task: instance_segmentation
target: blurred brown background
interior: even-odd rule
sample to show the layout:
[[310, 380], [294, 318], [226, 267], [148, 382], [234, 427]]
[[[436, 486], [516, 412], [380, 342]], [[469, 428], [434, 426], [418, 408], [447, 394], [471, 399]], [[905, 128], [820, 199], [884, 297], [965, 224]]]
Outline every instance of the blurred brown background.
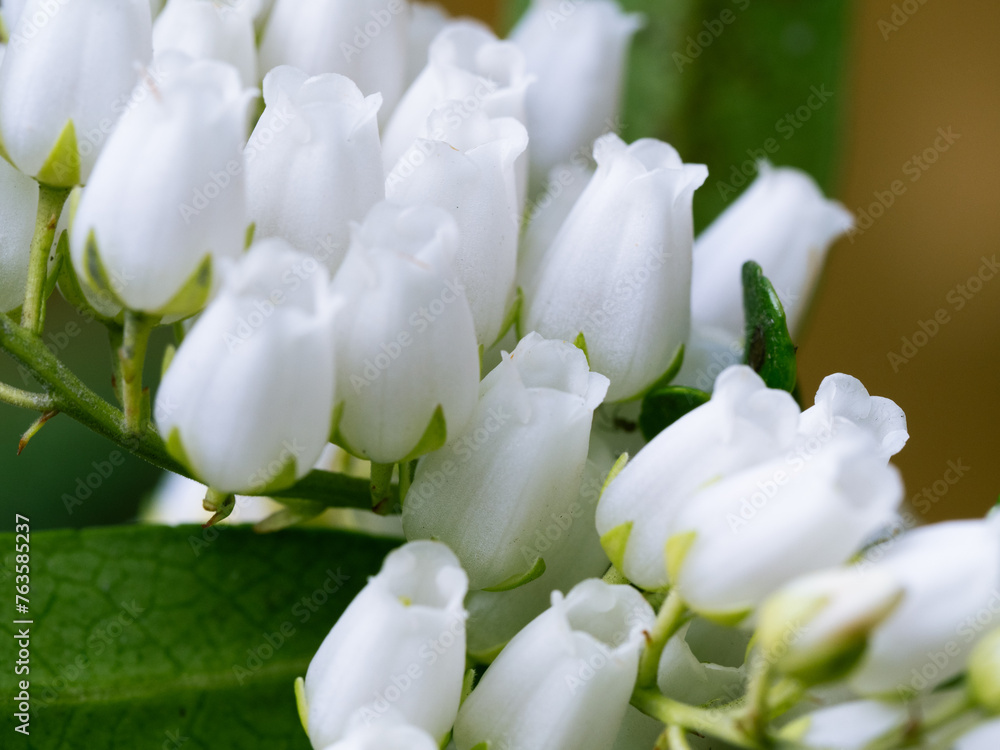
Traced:
[[[1000, 437], [1000, 270], [983, 263], [1000, 253], [1000, 4], [996, 0], [860, 0], [852, 6], [852, 40], [846, 77], [851, 101], [846, 110], [839, 187], [835, 194], [856, 213], [881, 214], [854, 242], [841, 241], [832, 254], [808, 335], [799, 343], [803, 394], [812, 394], [824, 375], [840, 370], [859, 377], [873, 393], [892, 397], [907, 412], [911, 440], [897, 461], [922, 520], [980, 515], [996, 501], [1000, 486]], [[449, 9], [498, 22], [498, 3], [449, 1]], [[896, 180], [897, 195], [885, 211], [867, 209], [880, 192], [886, 204]], [[935, 320], [947, 320], [925, 342], [920, 322]], [[958, 136], [949, 146], [938, 134], [939, 127]], [[993, 280], [968, 282], [981, 270]], [[905, 347], [904, 337], [917, 348]]]

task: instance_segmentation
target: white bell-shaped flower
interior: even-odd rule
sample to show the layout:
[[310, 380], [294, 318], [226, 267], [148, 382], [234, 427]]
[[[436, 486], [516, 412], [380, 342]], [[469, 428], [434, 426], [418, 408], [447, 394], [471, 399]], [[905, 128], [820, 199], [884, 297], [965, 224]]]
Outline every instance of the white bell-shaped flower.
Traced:
[[661, 589], [669, 583], [664, 553], [666, 543], [672, 533], [674, 518], [700, 488], [791, 450], [800, 413], [792, 397], [787, 392], [767, 388], [759, 376], [746, 366], [728, 368], [720, 377], [711, 400], [688, 414], [662, 432], [636, 455], [607, 487], [598, 505], [597, 528], [612, 560], [632, 582], [646, 589]]
[[326, 73], [337, 73], [352, 79], [365, 95], [380, 93], [384, 104], [379, 117], [384, 120], [392, 111], [404, 90], [406, 69], [408, 26], [410, 14], [407, 0], [276, 0], [261, 38], [259, 61], [262, 75], [279, 65], [290, 65], [314, 76]]
[[489, 118], [481, 111], [455, 123], [443, 108], [430, 115], [437, 140], [418, 140], [399, 161], [386, 180], [387, 200], [404, 205], [431, 204], [450, 211], [458, 224], [461, 241], [455, 260], [455, 270], [466, 292], [476, 323], [477, 338], [481, 346], [490, 347], [500, 335], [514, 298], [520, 218], [514, 164], [527, 147], [527, 135], [523, 125], [511, 118]]
[[482, 743], [514, 750], [602, 750], [614, 744], [636, 682], [639, 656], [644, 644], [643, 632], [651, 629], [656, 618], [651, 607], [634, 587], [609, 585], [595, 578], [578, 583], [565, 597], [557, 591], [552, 594], [552, 606], [525, 627], [501, 652], [462, 706], [455, 727], [455, 742], [458, 750], [470, 750]]
[[95, 163], [140, 77], [139, 68], [149, 63], [152, 54], [150, 8], [147, 0], [27, 0], [11, 33], [0, 72], [0, 151], [23, 172], [50, 186], [67, 187], [87, 182]]
[[369, 727], [361, 727], [350, 732], [345, 738], [327, 746], [324, 750], [439, 750], [439, 744], [425, 731], [416, 727], [407, 725], [387, 726], [374, 725]]
[[17, 308], [24, 302], [29, 266], [30, 247], [35, 227], [35, 220], [39, 198], [39, 188], [36, 181], [18, 171], [5, 160], [0, 157], [0, 313], [5, 313]]
[[955, 741], [952, 750], [994, 750], [1000, 746], [1000, 718], [996, 718], [982, 724], [966, 733]]
[[412, 486], [403, 504], [403, 524], [407, 538], [436, 538], [450, 545], [466, 568], [472, 589], [509, 588], [536, 574], [543, 567], [544, 554], [527, 561], [521, 547], [556, 517], [565, 517], [578, 499], [594, 411], [606, 393], [607, 379], [590, 371], [582, 351], [565, 342], [547, 340], [531, 333], [482, 381], [478, 406], [470, 428], [419, 462]]
[[434, 111], [445, 105], [448, 118], [457, 123], [480, 111], [490, 118], [511, 117], [525, 123], [525, 92], [533, 78], [527, 75], [523, 53], [511, 42], [499, 40], [491, 30], [480, 22], [464, 19], [449, 22], [430, 45], [427, 64], [406, 92], [385, 128], [383, 141], [385, 169], [389, 172], [418, 139], [439, 139], [429, 118]]
[[779, 735], [785, 741], [810, 750], [863, 750], [880, 737], [905, 726], [911, 719], [911, 713], [905, 703], [885, 701], [863, 700], [843, 703], [819, 709], [798, 719], [783, 727]]
[[695, 244], [691, 294], [692, 316], [695, 324], [711, 326], [729, 332], [738, 339], [743, 338], [744, 322], [741, 268], [746, 261], [753, 260], [761, 266], [764, 274], [772, 283], [784, 307], [790, 334], [796, 336], [809, 304], [829, 247], [837, 237], [849, 230], [853, 224], [853, 217], [840, 203], [825, 198], [815, 181], [802, 171], [791, 168], [774, 168], [764, 161], [759, 167], [759, 176], [740, 198], [735, 202], [699, 236]]
[[332, 289], [347, 302], [336, 324], [339, 417], [336, 441], [356, 455], [384, 464], [403, 461], [441, 447], [448, 440], [465, 432], [476, 408], [479, 385], [479, 358], [472, 313], [452, 265], [459, 239], [453, 218], [443, 210], [428, 206], [400, 207], [383, 202], [374, 207], [362, 225], [356, 225], [350, 251], [334, 279]]
[[747, 630], [722, 626], [702, 618], [695, 618], [670, 638], [665, 646], [658, 665], [657, 686], [665, 696], [693, 705], [702, 705], [710, 703], [729, 703], [741, 697], [744, 692], [747, 672], [745, 658], [751, 635]]
[[819, 437], [836, 430], [839, 424], [850, 424], [868, 431], [879, 445], [885, 460], [900, 452], [908, 439], [905, 412], [888, 398], [871, 396], [859, 380], [846, 374], [834, 374], [824, 378], [815, 396], [814, 405], [802, 412], [799, 430], [804, 439]]
[[215, 59], [230, 63], [237, 68], [245, 85], [256, 86], [258, 82], [254, 16], [258, 3], [254, 0], [237, 0], [231, 3], [219, 3], [214, 0], [169, 0], [153, 25], [153, 48], [155, 55], [167, 50], [177, 50], [195, 59]]
[[360, 726], [408, 724], [422, 729], [439, 743], [454, 723], [461, 696], [465, 663], [465, 613], [462, 602], [467, 590], [467, 578], [454, 555], [442, 543], [423, 541], [409, 543], [387, 555], [381, 570], [354, 599], [335, 624], [308, 667], [304, 686], [310, 741], [317, 750], [344, 739]]
[[614, 462], [614, 457], [602, 438], [592, 431], [590, 447], [577, 501], [571, 503], [563, 514], [553, 514], [527, 538], [521, 540], [520, 551], [526, 564], [531, 565], [540, 557], [545, 560], [545, 571], [539, 578], [507, 591], [471, 591], [465, 603], [469, 611], [468, 632], [469, 652], [485, 660], [493, 656], [526, 625], [550, 606], [552, 590], [567, 591], [584, 579], [603, 576], [610, 565], [594, 526], [594, 513], [603, 484]]
[[693, 238], [692, 201], [694, 190], [708, 177], [704, 165], [686, 165], [671, 146], [649, 138], [628, 145], [612, 133], [593, 144], [598, 169], [539, 265], [536, 282], [524, 290], [523, 330], [536, 330], [544, 336], [575, 341], [582, 335], [593, 367], [610, 378], [609, 401], [635, 398], [655, 384], [679, 354], [689, 332], [691, 253]]
[[850, 685], [858, 694], [875, 696], [889, 694], [897, 697], [926, 692], [962, 672], [975, 644], [1000, 622], [1000, 515], [987, 520], [955, 521], [912, 530], [866, 553], [863, 563], [866, 572], [881, 571], [894, 577], [903, 586], [904, 594], [899, 606], [873, 631], [861, 661], [849, 678]]
[[632, 37], [643, 24], [642, 15], [625, 13], [615, 0], [583, 0], [569, 4], [561, 0], [535, 0], [511, 33], [511, 39], [524, 52], [528, 71], [538, 77], [527, 93], [528, 128], [530, 136], [530, 162], [533, 181], [539, 185], [554, 166], [588, 150], [593, 142], [603, 134], [617, 130], [625, 77], [628, 50]]
[[716, 618], [738, 620], [785, 583], [796, 576], [845, 562], [873, 533], [891, 521], [903, 497], [903, 486], [897, 470], [886, 463], [873, 439], [863, 431], [842, 429], [812, 447], [811, 443], [721, 479], [691, 494], [672, 522], [667, 548], [668, 572], [683, 600], [697, 612]]
[[280, 66], [271, 70], [264, 79], [263, 89], [266, 106], [245, 149], [249, 216], [255, 225], [255, 237], [281, 236], [299, 250], [321, 259], [332, 274], [339, 266], [350, 244], [349, 222], [361, 222], [374, 205], [384, 199], [384, 179], [376, 115], [382, 100], [378, 92], [365, 98], [352, 80], [334, 73], [311, 77], [296, 68]]
[[311, 257], [297, 252], [279, 239], [259, 241], [226, 277], [222, 289], [188, 333], [169, 366], [156, 396], [155, 419], [169, 450], [202, 481], [220, 492], [261, 491], [287, 486], [310, 471], [326, 445], [331, 430], [335, 373], [332, 342], [335, 305], [327, 290], [328, 278], [325, 268]]
[[126, 307], [149, 314], [187, 316], [201, 310], [209, 294], [215, 260], [238, 257], [244, 249], [247, 223], [242, 147], [245, 136], [247, 105], [254, 92], [242, 87], [237, 70], [226, 63], [210, 60], [193, 61], [179, 53], [167, 53], [156, 61], [164, 76], [154, 95], [145, 97], [123, 116], [107, 145], [82, 196], [72, 224], [71, 255], [78, 278], [95, 289], [112, 295]]

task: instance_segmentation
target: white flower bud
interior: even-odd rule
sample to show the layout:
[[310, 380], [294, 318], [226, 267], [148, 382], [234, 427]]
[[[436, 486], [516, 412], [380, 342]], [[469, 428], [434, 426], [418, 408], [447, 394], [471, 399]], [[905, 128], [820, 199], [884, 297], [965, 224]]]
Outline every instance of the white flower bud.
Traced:
[[540, 264], [535, 285], [525, 290], [524, 330], [537, 330], [544, 336], [575, 341], [583, 333], [592, 367], [610, 377], [609, 401], [638, 397], [665, 373], [689, 334], [689, 299], [693, 229], [691, 207], [694, 190], [704, 182], [708, 172], [703, 165], [684, 165], [673, 147], [650, 138], [627, 145], [612, 133], [594, 143], [594, 155], [599, 167]]
[[308, 708], [308, 735], [316, 750], [347, 737], [360, 726], [409, 724], [422, 729], [439, 741], [453, 725], [459, 707], [465, 666], [465, 614], [462, 603], [467, 590], [467, 578], [454, 555], [442, 543], [423, 541], [408, 544], [388, 554], [378, 576], [373, 577], [337, 621], [310, 664], [305, 680], [305, 696]]
[[567, 343], [546, 340], [531, 333], [481, 382], [479, 402], [471, 426], [442, 449], [425, 457], [419, 464], [402, 512], [406, 538], [436, 538], [448, 543], [462, 561], [473, 589], [508, 587], [541, 566], [544, 555], [522, 552], [523, 542], [556, 517], [565, 517], [578, 496], [587, 453], [593, 412], [605, 395], [608, 379], [589, 371], [584, 353]]
[[195, 59], [214, 59], [230, 63], [237, 68], [245, 85], [254, 86], [258, 83], [254, 15], [257, 4], [249, 0], [219, 3], [214, 0], [169, 0], [153, 25], [152, 40], [155, 55], [167, 50], [177, 50]]
[[484, 659], [494, 655], [529, 622], [548, 608], [553, 590], [567, 591], [586, 578], [603, 576], [610, 565], [594, 526], [594, 512], [604, 481], [614, 462], [614, 457], [603, 440], [592, 430], [590, 448], [577, 501], [570, 504], [565, 513], [558, 515], [554, 513], [520, 543], [522, 556], [529, 564], [539, 556], [545, 560], [546, 569], [540, 577], [512, 590], [494, 592], [473, 590], [465, 600], [469, 611], [468, 632], [468, 647], [470, 652]]
[[779, 737], [797, 747], [803, 747], [812, 750], [863, 750], [880, 737], [894, 730], [903, 728], [911, 719], [911, 715], [905, 703], [866, 700], [849, 702], [820, 709], [796, 720], [782, 728]]
[[646, 589], [662, 588], [669, 583], [664, 553], [677, 513], [700, 488], [790, 450], [794, 444], [800, 410], [787, 392], [767, 388], [759, 376], [746, 366], [735, 366], [720, 374], [711, 401], [688, 414], [662, 432], [636, 455], [606, 489], [598, 505], [597, 528], [612, 560], [632, 582]]
[[898, 607], [874, 630], [860, 664], [850, 677], [850, 685], [858, 694], [907, 696], [914, 693], [925, 693], [958, 674], [965, 668], [969, 654], [979, 640], [1000, 623], [1000, 516], [988, 520], [956, 521], [915, 529], [866, 552], [863, 569], [891, 574], [904, 588], [904, 596]]
[[963, 735], [954, 743], [952, 750], [996, 750], [1000, 745], [1000, 719], [994, 719], [979, 726]]
[[148, 0], [27, 0], [11, 33], [0, 74], [0, 149], [24, 173], [52, 186], [65, 187], [85, 183], [139, 75], [139, 69], [151, 59], [151, 21]]
[[381, 93], [383, 105], [379, 118], [383, 121], [392, 112], [404, 89], [409, 12], [406, 0], [276, 0], [260, 43], [260, 65], [262, 74], [279, 65], [290, 65], [314, 76], [325, 73], [337, 73], [352, 79], [365, 95]]
[[843, 374], [834, 374], [824, 378], [815, 396], [814, 405], [802, 412], [799, 430], [803, 438], [818, 436], [837, 429], [841, 425], [848, 424], [862, 429], [870, 434], [880, 447], [880, 451], [886, 460], [900, 452], [908, 439], [905, 414], [894, 402], [887, 398], [871, 396], [860, 381], [853, 377]]
[[152, 314], [188, 316], [203, 308], [211, 285], [213, 265], [218, 258], [237, 258], [243, 251], [247, 224], [242, 147], [246, 126], [246, 109], [253, 92], [242, 87], [235, 67], [214, 60], [192, 61], [176, 52], [157, 59], [163, 78], [154, 90], [125, 114], [108, 143], [83, 195], [71, 226], [71, 256], [79, 279], [98, 291], [111, 294], [127, 308]]
[[286, 239], [298, 250], [321, 259], [332, 273], [337, 270], [349, 245], [349, 222], [362, 220], [374, 205], [384, 198], [384, 177], [376, 116], [382, 99], [378, 93], [365, 97], [351, 79], [332, 73], [309, 78], [304, 72], [282, 65], [267, 73], [263, 86], [266, 107], [245, 149], [249, 216], [255, 224], [255, 238], [277, 236]]
[[568, 4], [561, 0], [535, 0], [511, 33], [511, 39], [525, 54], [528, 71], [538, 77], [527, 93], [528, 128], [530, 136], [530, 162], [533, 181], [538, 185], [555, 165], [587, 151], [595, 140], [605, 133], [618, 130], [618, 120], [624, 84], [627, 53], [632, 37], [644, 22], [641, 15], [624, 13], [618, 3], [611, 0], [589, 0]]
[[458, 244], [458, 231], [446, 211], [428, 206], [400, 207], [382, 203], [375, 206], [362, 226], [355, 226], [352, 246], [331, 287], [346, 301], [336, 325], [339, 418], [336, 441], [357, 455], [379, 463], [396, 463], [441, 447], [446, 439], [461, 434], [469, 424], [476, 407], [479, 384], [479, 358], [472, 314], [451, 262]]
[[986, 637], [981, 640], [971, 654], [968, 666], [968, 679], [970, 692], [981, 707], [991, 714], [1000, 714], [1000, 623]]
[[901, 585], [891, 574], [876, 570], [864, 572], [854, 568], [839, 568], [799, 577], [769, 597], [760, 608], [757, 629], [757, 643], [778, 670], [807, 684], [816, 684], [839, 679], [854, 667], [867, 647], [869, 635], [898, 605], [904, 593]]
[[482, 111], [454, 123], [443, 109], [431, 114], [432, 131], [438, 134], [435, 140], [418, 140], [400, 160], [386, 180], [386, 192], [388, 200], [404, 205], [431, 204], [448, 210], [457, 220], [461, 241], [455, 260], [455, 270], [466, 292], [474, 316], [478, 343], [487, 348], [497, 339], [513, 302], [520, 214], [518, 207], [514, 162], [526, 149], [527, 135], [523, 125], [511, 118], [488, 119]]
[[534, 197], [529, 208], [520, 245], [518, 261], [518, 286], [523, 290], [532, 289], [537, 278], [540, 265], [577, 201], [593, 177], [594, 171], [589, 165], [565, 164], [553, 168], [549, 174], [545, 188], [541, 194]]
[[409, 2], [410, 16], [408, 27], [407, 58], [404, 92], [409, 87], [426, 66], [429, 61], [429, 49], [432, 42], [451, 20], [446, 10], [436, 3], [420, 2]]
[[740, 338], [744, 331], [744, 322], [741, 268], [746, 261], [753, 260], [760, 264], [764, 274], [772, 283], [784, 307], [790, 333], [795, 337], [808, 306], [830, 245], [853, 225], [852, 215], [839, 203], [826, 199], [813, 179], [802, 171], [790, 168], [772, 168], [766, 161], [759, 165], [759, 176], [743, 195], [699, 236], [695, 246], [692, 282], [692, 316], [695, 323], [725, 330]]
[[513, 43], [499, 40], [491, 30], [480, 22], [465, 19], [451, 22], [438, 35], [430, 45], [427, 65], [406, 92], [385, 128], [383, 142], [383, 157], [386, 171], [390, 171], [418, 139], [439, 140], [434, 124], [427, 120], [435, 110], [447, 104], [448, 119], [458, 122], [480, 112], [491, 118], [512, 117], [523, 123], [526, 119], [524, 98], [526, 89], [533, 79], [526, 74], [523, 54]]
[[20, 307], [24, 302], [29, 266], [30, 247], [34, 231], [39, 197], [38, 183], [20, 172], [0, 157], [0, 313], [5, 313]]
[[796, 446], [795, 450], [745, 469], [693, 492], [674, 518], [667, 546], [668, 571], [682, 598], [692, 609], [711, 617], [738, 620], [762, 602], [765, 597], [796, 576], [845, 562], [874, 531], [890, 521], [903, 498], [903, 487], [897, 469], [887, 465], [873, 439], [863, 432], [842, 430], [823, 441]]
[[219, 294], [190, 330], [177, 352], [157, 393], [155, 416], [160, 432], [175, 458], [187, 464], [200, 480], [221, 492], [260, 491], [287, 486], [310, 471], [328, 441], [333, 411], [334, 363], [332, 346], [334, 302], [328, 297], [326, 269], [310, 257], [296, 252], [280, 239], [259, 241], [227, 276]]
[[324, 750], [439, 750], [439, 745], [431, 736], [421, 729], [406, 725], [380, 726], [363, 727], [352, 731], [343, 739], [329, 746]]
[[458, 750], [469, 750], [484, 742], [514, 750], [601, 750], [612, 746], [622, 723], [637, 676], [639, 655], [644, 643], [643, 631], [651, 629], [656, 618], [651, 607], [632, 586], [612, 586], [594, 578], [578, 584], [565, 598], [558, 591], [552, 594], [552, 607], [527, 625], [500, 653], [461, 708], [455, 727], [455, 740]]

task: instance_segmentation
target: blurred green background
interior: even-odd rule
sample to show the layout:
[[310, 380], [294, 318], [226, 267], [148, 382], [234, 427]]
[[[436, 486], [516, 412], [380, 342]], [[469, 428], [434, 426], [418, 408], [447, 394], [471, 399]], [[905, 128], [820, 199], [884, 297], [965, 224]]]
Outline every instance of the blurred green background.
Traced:
[[[1000, 285], [988, 282], [957, 311], [948, 296], [1000, 248], [1000, 49], [994, 40], [1000, 25], [1000, 5], [993, 0], [861, 0], [627, 0], [626, 7], [646, 12], [650, 21], [637, 39], [623, 128], [626, 139], [652, 135], [674, 143], [687, 161], [708, 163], [711, 177], [696, 196], [696, 218], [701, 228], [729, 202], [740, 187], [733, 175], [773, 138], [781, 147], [770, 157], [776, 164], [802, 166], [856, 213], [867, 207], [896, 180], [905, 179], [906, 190], [853, 242], [841, 241], [833, 252], [808, 332], [799, 345], [801, 375], [807, 400], [825, 374], [842, 370], [858, 377], [876, 394], [892, 397], [907, 411], [912, 441], [897, 459], [911, 498], [926, 489], [932, 499], [926, 520], [982, 514], [995, 500], [1000, 486], [996, 424], [1000, 415], [1000, 332]], [[103, 477], [115, 446], [64, 417], [57, 417], [38, 434], [20, 457], [15, 456], [18, 437], [35, 416], [0, 404], [0, 503], [6, 531], [15, 511], [31, 516], [33, 529], [117, 523], [134, 519], [138, 503], [160, 473], [133, 457]], [[102, 327], [87, 323], [63, 302], [52, 303], [44, 340], [89, 384], [111, 399], [108, 344]], [[940, 307], [948, 310], [951, 321], [902, 365], [889, 359]], [[905, 171], [913, 156], [933, 146], [939, 128], [950, 128], [962, 137], [912, 183]], [[515, 12], [496, 2], [456, 2], [444, 2], [453, 12], [476, 15], [505, 30]], [[0, 379], [20, 387], [32, 387], [9, 359], [0, 357]], [[941, 480], [950, 460], [969, 468], [954, 487]], [[156, 374], [166, 336], [159, 335], [146, 372]], [[822, 106], [810, 110], [806, 103], [816, 90], [824, 92]]]

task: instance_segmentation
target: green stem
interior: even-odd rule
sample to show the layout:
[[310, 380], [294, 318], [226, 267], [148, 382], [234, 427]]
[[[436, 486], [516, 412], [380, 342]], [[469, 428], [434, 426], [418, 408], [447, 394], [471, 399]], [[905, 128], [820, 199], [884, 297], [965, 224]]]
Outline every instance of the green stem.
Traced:
[[30, 246], [29, 269], [21, 325], [36, 335], [41, 335], [43, 322], [44, 290], [46, 279], [49, 253], [54, 239], [56, 227], [64, 204], [69, 194], [69, 188], [54, 188], [39, 183], [39, 199], [34, 234]]
[[395, 464], [383, 464], [371, 462], [371, 480], [370, 484], [371, 498], [371, 508], [380, 515], [387, 515], [392, 511], [391, 496], [391, 479]]
[[915, 743], [923, 734], [941, 728], [975, 706], [968, 693], [964, 692], [936, 707], [935, 710], [919, 721], [908, 723], [900, 727], [895, 728], [865, 746], [865, 750], [893, 750]]
[[772, 720], [782, 715], [799, 703], [805, 692], [803, 685], [796, 680], [786, 678], [779, 681], [768, 690], [767, 697], [767, 711], [768, 719]]
[[44, 412], [52, 410], [55, 406], [55, 402], [51, 395], [29, 392], [0, 382], [0, 401], [25, 409]]
[[150, 336], [159, 319], [129, 310], [125, 314], [125, 324], [123, 341], [120, 351], [122, 383], [122, 391], [125, 419], [125, 428], [130, 434], [137, 435], [141, 433], [143, 428], [143, 395], [142, 376]]
[[637, 683], [639, 687], [655, 686], [659, 663], [664, 648], [667, 642], [684, 624], [690, 617], [686, 606], [674, 588], [668, 595], [659, 610], [653, 630], [648, 634], [647, 645], [641, 657]]
[[685, 730], [681, 727], [677, 725], [670, 725], [665, 730], [657, 741], [656, 750], [691, 750], [690, 744], [688, 743]]
[[750, 737], [738, 728], [733, 711], [724, 709], [699, 708], [667, 698], [655, 690], [639, 688], [634, 692], [631, 701], [632, 705], [644, 713], [668, 725], [675, 725], [691, 731], [712, 736], [729, 743], [748, 750], [761, 750], [764, 746], [754, 738]]
[[398, 472], [399, 480], [398, 495], [400, 503], [404, 503], [411, 484], [411, 462], [403, 462], [398, 465]]
[[744, 730], [756, 739], [761, 740], [765, 737], [770, 714], [769, 709], [770, 683], [772, 672], [772, 665], [770, 660], [765, 658], [756, 659], [749, 678], [745, 706], [739, 721]]
[[[8, 387], [2, 391], [18, 402], [14, 404], [35, 410], [57, 409], [97, 433], [159, 468], [189, 477], [190, 473], [168, 454], [161, 439], [151, 424], [147, 423], [138, 435], [130, 435], [124, 430], [124, 414], [106, 402], [79, 380], [39, 339], [4, 315], [0, 315], [0, 347], [24, 367], [45, 387], [49, 401], [34, 403], [34, 398], [45, 398], [40, 394], [31, 394]], [[313, 470], [291, 487], [267, 493], [276, 499], [289, 498], [314, 500], [325, 506], [370, 509], [371, 505], [369, 483], [364, 479], [330, 472]], [[395, 506], [394, 488], [390, 488], [390, 508]]]
[[109, 323], [107, 326], [108, 337], [112, 355], [112, 383], [115, 395], [120, 406], [124, 404], [124, 396], [123, 392], [124, 378], [122, 370], [122, 359], [120, 353], [124, 344], [124, 331], [123, 327], [114, 323]]

